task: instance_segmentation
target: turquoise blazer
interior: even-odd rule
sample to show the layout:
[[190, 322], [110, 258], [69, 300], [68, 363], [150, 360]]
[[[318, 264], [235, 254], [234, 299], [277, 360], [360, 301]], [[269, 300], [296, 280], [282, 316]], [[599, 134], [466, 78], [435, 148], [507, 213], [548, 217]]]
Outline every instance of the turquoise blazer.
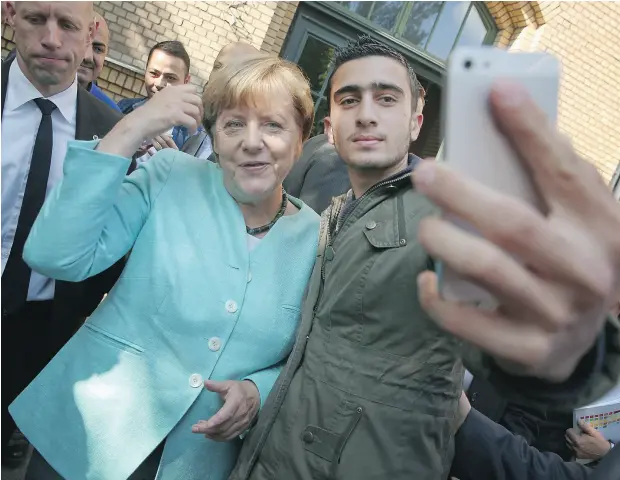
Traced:
[[118, 480], [127, 478], [163, 439], [167, 439], [157, 479], [226, 479], [235, 463], [241, 440], [219, 443], [190, 432], [194, 422], [211, 417], [223, 405], [218, 395], [204, 389], [203, 380], [251, 379], [257, 386], [263, 404], [293, 346], [303, 296], [317, 253], [319, 216], [299, 200], [291, 199], [301, 210], [295, 215], [282, 217], [253, 250], [248, 250], [245, 223], [237, 204], [224, 187], [221, 167], [174, 150], [163, 150], [126, 178], [130, 160], [93, 150], [98, 142], [71, 142], [65, 159], [63, 179], [51, 193], [35, 223], [24, 250], [24, 259], [33, 269], [58, 280], [79, 281], [99, 273], [132, 250], [120, 280], [87, 321], [9, 408], [19, 428], [48, 462], [67, 480]]

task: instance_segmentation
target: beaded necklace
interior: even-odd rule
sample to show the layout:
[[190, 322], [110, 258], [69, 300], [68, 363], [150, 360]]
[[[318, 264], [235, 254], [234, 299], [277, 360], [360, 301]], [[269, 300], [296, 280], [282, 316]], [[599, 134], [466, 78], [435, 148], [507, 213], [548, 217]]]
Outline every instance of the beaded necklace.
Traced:
[[270, 230], [277, 221], [279, 219], [283, 216], [286, 210], [288, 202], [288, 198], [286, 193], [283, 188], [282, 193], [282, 203], [280, 208], [273, 220], [267, 224], [259, 227], [254, 228], [246, 227], [246, 232], [250, 235], [256, 235]]

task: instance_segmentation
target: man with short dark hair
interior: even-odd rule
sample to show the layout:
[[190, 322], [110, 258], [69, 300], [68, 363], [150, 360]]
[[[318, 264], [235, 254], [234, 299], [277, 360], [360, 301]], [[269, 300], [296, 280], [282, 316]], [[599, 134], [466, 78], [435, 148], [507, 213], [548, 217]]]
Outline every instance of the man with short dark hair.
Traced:
[[[300, 199], [318, 213], [322, 213], [330, 204], [333, 198], [346, 193], [351, 187], [346, 163], [342, 161], [333, 145], [329, 142], [327, 134], [319, 134], [305, 142], [302, 150], [302, 154], [285, 180], [283, 186], [289, 194]], [[423, 115], [422, 112], [425, 104], [424, 91], [418, 81], [419, 96], [416, 108], [421, 129]]]
[[34, 221], [47, 195], [62, 178], [65, 153], [71, 140], [89, 140], [106, 135], [122, 116], [80, 87], [76, 79], [76, 73], [94, 33], [93, 10], [92, 2], [6, 2], [7, 18], [15, 33], [16, 58], [2, 64], [2, 368], [2, 462], [15, 464], [25, 459], [24, 442], [15, 448], [7, 449], [8, 441], [15, 427], [7, 407], [73, 334], [113, 285], [122, 269], [122, 262], [86, 282], [70, 283], [47, 278], [31, 270], [22, 259], [23, 248]]
[[[153, 46], [148, 54], [144, 80], [147, 98], [125, 99], [119, 101], [118, 106], [123, 114], [127, 114], [140, 107], [156, 93], [169, 85], [179, 85], [189, 83], [191, 79], [190, 70], [190, 57], [183, 44], [178, 41], [163, 41]], [[164, 148], [172, 148], [181, 149], [190, 136], [186, 128], [182, 126], [176, 126], [167, 134], [161, 135], [153, 139], [152, 146], [156, 151]]]
[[[246, 437], [232, 480], [248, 480], [340, 478], [345, 479], [435, 480], [447, 478], [453, 456], [455, 421], [463, 375], [462, 356], [478, 371], [500, 383], [507, 397], [522, 395], [529, 388], [534, 391], [532, 402], [583, 403], [593, 395], [591, 387], [583, 388], [590, 379], [610, 380], [593, 375], [598, 353], [606, 368], [618, 360], [599, 344], [585, 343], [590, 350], [578, 375], [563, 383], [551, 384], [537, 378], [514, 378], [490, 357], [468, 347], [448, 332], [443, 320], [458, 306], [444, 304], [429, 284], [434, 280], [432, 252], [451, 266], [444, 253], [451, 236], [435, 234], [436, 243], [423, 236], [425, 226], [432, 229], [437, 210], [421, 189], [438, 194], [430, 176], [418, 175], [434, 165], [408, 154], [410, 143], [416, 139], [422, 122], [417, 108], [418, 83], [404, 56], [366, 36], [336, 52], [329, 86], [330, 110], [324, 121], [328, 138], [347, 166], [352, 189], [335, 200], [323, 214], [316, 263], [307, 288], [296, 343], [253, 428]], [[495, 282], [495, 286], [516, 296], [510, 278]], [[552, 312], [539, 312], [535, 319], [548, 326]], [[518, 315], [511, 316], [509, 332], [522, 325]], [[461, 194], [461, 202], [467, 205], [467, 194], [480, 193], [472, 187]], [[414, 165], [416, 187], [412, 187], [411, 176]], [[505, 367], [521, 373], [509, 361]], [[487, 218], [495, 207], [487, 204]], [[459, 251], [452, 241], [449, 251]], [[611, 374], [618, 375], [618, 365]]]
[[120, 109], [112, 99], [108, 96], [97, 86], [96, 81], [102, 71], [108, 50], [109, 38], [109, 30], [105, 19], [100, 15], [95, 12], [95, 23], [96, 27], [93, 39], [91, 44], [92, 48], [87, 48], [85, 56], [78, 70], [78, 81], [80, 85], [93, 95], [101, 100], [114, 109], [120, 112]]

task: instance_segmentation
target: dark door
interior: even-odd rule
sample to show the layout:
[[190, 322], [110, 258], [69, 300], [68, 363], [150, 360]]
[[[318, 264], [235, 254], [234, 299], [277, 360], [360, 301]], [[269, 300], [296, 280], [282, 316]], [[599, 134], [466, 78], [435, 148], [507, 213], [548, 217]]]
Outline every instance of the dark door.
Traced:
[[282, 56], [300, 66], [307, 76], [310, 82], [314, 102], [315, 116], [315, 127], [312, 135], [323, 133], [323, 119], [328, 113], [327, 91], [328, 81], [331, 71], [330, 66], [333, 56], [335, 47], [346, 44], [349, 38], [324, 27], [305, 15], [298, 15]]

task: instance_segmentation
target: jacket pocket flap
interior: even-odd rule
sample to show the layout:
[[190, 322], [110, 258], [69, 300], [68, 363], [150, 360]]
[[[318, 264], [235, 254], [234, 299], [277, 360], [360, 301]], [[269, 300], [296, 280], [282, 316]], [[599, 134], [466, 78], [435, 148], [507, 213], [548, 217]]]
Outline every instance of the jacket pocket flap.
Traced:
[[304, 449], [315, 454], [328, 461], [333, 461], [337, 447], [339, 442], [340, 436], [316, 426], [308, 425], [303, 431], [301, 435], [301, 439], [304, 444]]
[[398, 229], [394, 222], [387, 223], [385, 222], [376, 223], [373, 221], [369, 221], [365, 227], [364, 234], [371, 245], [376, 248], [382, 249], [395, 248], [401, 246]]
[[111, 333], [87, 321], [84, 323], [83, 328], [92, 333], [97, 337], [116, 347], [131, 353], [136, 353], [140, 354], [144, 353], [144, 348], [141, 347], [125, 339]]

